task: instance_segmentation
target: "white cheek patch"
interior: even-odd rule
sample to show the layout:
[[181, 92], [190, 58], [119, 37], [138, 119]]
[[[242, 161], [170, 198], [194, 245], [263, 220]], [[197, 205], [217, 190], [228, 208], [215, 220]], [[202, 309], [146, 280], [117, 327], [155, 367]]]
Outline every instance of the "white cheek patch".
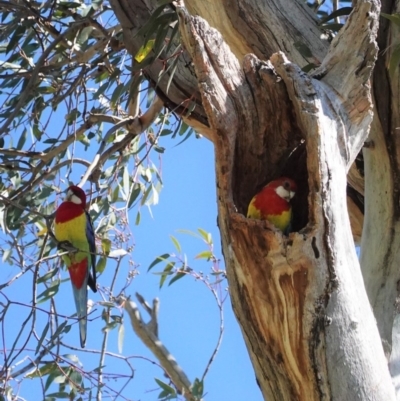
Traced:
[[70, 195], [70, 201], [74, 203], [75, 204], [82, 204], [82, 202], [80, 198], [74, 194], [73, 193], [71, 197]]
[[290, 201], [290, 199], [292, 199], [295, 194], [295, 192], [286, 190], [283, 186], [280, 186], [275, 189], [275, 190], [278, 195], [282, 198], [288, 201]]

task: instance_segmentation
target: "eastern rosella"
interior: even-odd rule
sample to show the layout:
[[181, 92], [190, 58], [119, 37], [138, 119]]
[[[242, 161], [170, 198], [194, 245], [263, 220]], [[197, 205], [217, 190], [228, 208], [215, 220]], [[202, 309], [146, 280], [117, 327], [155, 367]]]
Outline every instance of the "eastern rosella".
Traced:
[[96, 286], [95, 257], [96, 248], [94, 232], [90, 217], [86, 209], [86, 196], [84, 192], [80, 187], [74, 186], [70, 186], [67, 191], [67, 195], [64, 201], [58, 208], [55, 215], [55, 233], [56, 239], [60, 242], [68, 242], [79, 251], [71, 252], [62, 256], [70, 275], [79, 323], [81, 348], [84, 348], [86, 340], [87, 326], [87, 310], [88, 286], [95, 292], [97, 291]]
[[281, 177], [269, 183], [257, 194], [252, 199], [248, 208], [247, 217], [256, 219], [267, 220], [283, 232], [287, 234], [290, 227], [292, 212], [290, 201], [295, 194], [297, 187], [295, 182], [291, 179], [285, 177]]

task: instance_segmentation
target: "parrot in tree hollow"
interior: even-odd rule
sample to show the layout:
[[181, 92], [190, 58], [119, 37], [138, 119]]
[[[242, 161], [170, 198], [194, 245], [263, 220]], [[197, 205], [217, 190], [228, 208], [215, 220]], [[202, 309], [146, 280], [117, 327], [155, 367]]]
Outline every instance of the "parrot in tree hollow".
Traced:
[[290, 202], [294, 195], [297, 189], [296, 183], [291, 179], [285, 177], [281, 177], [268, 183], [263, 189], [252, 198], [248, 208], [247, 217], [256, 219], [267, 220], [287, 235], [289, 230], [292, 217], [292, 210]]
[[88, 285], [95, 292], [97, 292], [96, 286], [95, 257], [96, 248], [94, 232], [90, 217], [86, 209], [86, 196], [83, 190], [77, 186], [70, 186], [67, 191], [67, 195], [64, 201], [58, 208], [55, 214], [55, 236], [58, 242], [68, 242], [79, 251], [75, 252], [71, 252], [62, 256], [70, 275], [79, 323], [80, 337], [81, 348], [85, 347], [87, 328], [87, 311]]

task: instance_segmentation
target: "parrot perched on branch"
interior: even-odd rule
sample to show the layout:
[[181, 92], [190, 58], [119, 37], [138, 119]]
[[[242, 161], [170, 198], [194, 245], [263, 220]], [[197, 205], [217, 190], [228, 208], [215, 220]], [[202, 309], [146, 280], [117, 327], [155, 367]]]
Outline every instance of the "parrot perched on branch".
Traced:
[[68, 242], [79, 251], [69, 253], [62, 256], [70, 275], [79, 323], [81, 348], [85, 347], [87, 328], [87, 311], [88, 285], [95, 292], [97, 292], [96, 286], [95, 257], [96, 248], [94, 230], [88, 213], [86, 210], [86, 196], [83, 190], [77, 186], [70, 186], [67, 191], [67, 195], [64, 201], [58, 208], [55, 214], [55, 237], [60, 243], [64, 242]]
[[291, 179], [285, 177], [281, 177], [269, 183], [257, 194], [252, 198], [248, 208], [247, 217], [256, 219], [267, 220], [287, 235], [289, 230], [292, 217], [292, 210], [290, 202], [294, 195], [297, 189], [296, 183]]

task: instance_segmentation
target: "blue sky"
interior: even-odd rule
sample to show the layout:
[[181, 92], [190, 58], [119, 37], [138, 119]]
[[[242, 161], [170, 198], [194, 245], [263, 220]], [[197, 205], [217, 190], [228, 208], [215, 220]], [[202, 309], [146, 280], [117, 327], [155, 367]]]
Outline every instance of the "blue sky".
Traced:
[[[134, 297], [134, 292], [140, 292], [150, 303], [154, 297], [160, 298], [159, 331], [161, 339], [191, 380], [202, 375], [218, 339], [220, 321], [218, 308], [210, 291], [201, 281], [196, 281], [191, 277], [185, 277], [171, 286], [165, 285], [160, 291], [159, 286], [160, 276], [147, 272], [148, 267], [157, 255], [175, 251], [170, 235], [174, 235], [179, 241], [191, 267], [206, 274], [210, 272], [211, 263], [204, 260], [196, 260], [195, 256], [208, 248], [201, 240], [176, 231], [182, 229], [194, 231], [200, 228], [212, 233], [215, 255], [222, 259], [219, 234], [217, 227], [217, 210], [215, 184], [213, 145], [205, 139], [197, 139], [193, 137], [177, 147], [178, 140], [162, 137], [160, 145], [166, 147], [166, 151], [162, 156], [162, 177], [164, 186], [160, 194], [159, 204], [152, 207], [151, 215], [146, 206], [142, 206], [140, 226], [135, 225], [136, 207], [130, 214], [130, 228], [135, 246], [131, 257], [139, 272], [126, 294]], [[233, 314], [228, 296], [224, 303], [224, 335], [221, 348], [205, 380], [206, 400], [262, 400], [238, 324]], [[131, 330], [128, 317], [125, 313], [124, 318], [125, 335], [122, 355], [129, 356], [136, 373], [123, 393], [126, 399], [148, 401], [157, 399], [160, 391], [154, 380], [154, 376], [168, 383], [161, 370], [144, 358], [155, 359]], [[71, 330], [62, 336], [65, 343], [74, 344], [77, 349], [60, 352], [77, 355], [85, 370], [92, 370], [98, 367], [99, 357], [95, 350], [100, 348], [103, 337], [101, 330], [105, 323], [100, 319], [102, 307], [97, 304], [89, 324], [88, 337], [85, 351], [80, 351], [76, 321], [69, 319], [68, 323], [73, 323]], [[17, 299], [30, 305], [33, 275], [29, 273], [3, 291], [12, 299]], [[29, 311], [28, 307], [14, 306], [13, 314], [7, 314], [5, 342], [10, 346]], [[70, 283], [64, 282], [55, 297], [59, 315], [71, 316], [75, 311]], [[40, 381], [27, 379], [19, 387], [19, 395], [25, 399], [36, 399], [41, 394]], [[128, 374], [127, 366], [116, 358], [106, 357], [105, 371]], [[106, 271], [98, 280], [102, 289], [110, 285], [115, 263], [108, 262]], [[0, 272], [0, 284], [16, 275], [16, 267], [4, 264]], [[108, 350], [118, 354], [118, 330], [112, 330], [109, 337]], [[127, 257], [123, 259], [118, 285], [122, 286], [129, 268]], [[46, 320], [46, 314], [38, 313], [37, 334], [40, 338]], [[125, 381], [107, 382], [110, 387], [119, 391]], [[89, 295], [95, 303], [102, 300], [101, 292]], [[227, 281], [221, 284], [221, 294], [227, 294]], [[46, 393], [58, 392], [58, 385], [53, 385]], [[31, 341], [28, 348], [34, 350], [37, 341]], [[69, 275], [63, 270], [61, 279], [67, 279]], [[112, 313], [117, 315], [123, 312], [116, 308]], [[49, 302], [39, 305], [44, 308], [49, 306]], [[154, 271], [162, 269], [161, 265], [154, 267]], [[223, 259], [219, 268], [224, 269]], [[40, 285], [38, 291], [44, 291]]]
[[[135, 234], [137, 249], [137, 256], [146, 267], [156, 255], [174, 250], [168, 234], [174, 234], [181, 243], [183, 249], [188, 256], [189, 264], [193, 266], [194, 256], [206, 248], [205, 244], [193, 237], [176, 233], [176, 229], [182, 228], [196, 231], [199, 226], [213, 235], [215, 254], [222, 259], [219, 234], [217, 226], [217, 211], [213, 148], [211, 143], [205, 139], [191, 139], [176, 147], [171, 147], [169, 141], [163, 160], [163, 172], [164, 188], [161, 194], [159, 206], [153, 207], [153, 219], [146, 212]], [[161, 300], [160, 321], [160, 336], [191, 379], [201, 375], [217, 340], [219, 324], [218, 310], [211, 294], [205, 286], [188, 276], [169, 287], [157, 290], [159, 277], [141, 273], [136, 282], [139, 292], [142, 280], [147, 289], [140, 292], [149, 299], [157, 295]], [[207, 400], [262, 400], [238, 324], [233, 314], [229, 297], [224, 304], [225, 330], [223, 342], [219, 353], [206, 380], [205, 388], [208, 393]], [[210, 264], [204, 261], [198, 261], [194, 266], [205, 273], [210, 272]], [[223, 287], [228, 288], [225, 281]]]

